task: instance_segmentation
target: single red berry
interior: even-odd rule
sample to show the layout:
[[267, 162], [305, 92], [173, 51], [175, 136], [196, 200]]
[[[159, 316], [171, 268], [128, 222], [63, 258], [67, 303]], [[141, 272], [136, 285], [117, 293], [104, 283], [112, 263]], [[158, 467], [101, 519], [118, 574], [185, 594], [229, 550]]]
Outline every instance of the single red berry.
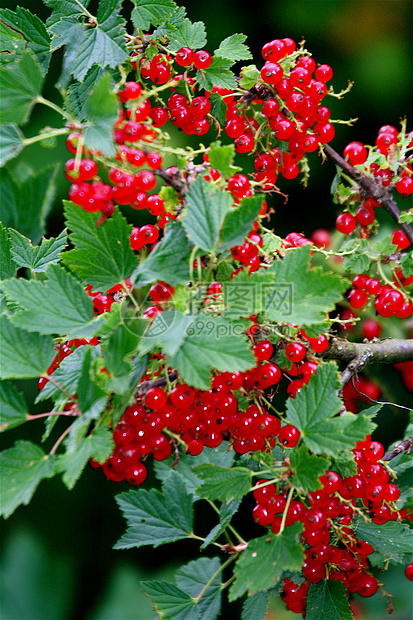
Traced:
[[205, 50], [201, 50], [196, 52], [193, 54], [193, 62], [198, 69], [203, 70], [201, 69], [206, 69], [211, 65], [212, 61], [212, 57], [210, 53]]
[[289, 343], [286, 347], [285, 352], [288, 359], [293, 362], [297, 363], [301, 362], [304, 358], [306, 354], [306, 348], [304, 344], [298, 343]]
[[413, 581], [413, 563], [410, 564], [405, 567], [405, 574], [408, 580]]
[[300, 432], [295, 426], [287, 424], [280, 429], [278, 436], [280, 442], [286, 447], [291, 448], [296, 446], [300, 437]]
[[336, 227], [338, 231], [344, 234], [349, 234], [355, 230], [357, 222], [353, 215], [349, 213], [344, 212], [337, 217], [336, 222]]

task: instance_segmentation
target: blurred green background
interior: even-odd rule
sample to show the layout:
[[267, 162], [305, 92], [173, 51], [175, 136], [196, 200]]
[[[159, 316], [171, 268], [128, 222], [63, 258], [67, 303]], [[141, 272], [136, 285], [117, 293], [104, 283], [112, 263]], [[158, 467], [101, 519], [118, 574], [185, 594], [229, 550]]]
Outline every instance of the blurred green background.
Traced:
[[[172, 580], [176, 565], [197, 557], [197, 545], [172, 544], [155, 550], [115, 551], [111, 548], [124, 531], [124, 523], [113, 497], [127, 487], [107, 481], [99, 471], [87, 470], [73, 491], [68, 492], [59, 478], [42, 482], [29, 507], [20, 507], [12, 517], [1, 524], [1, 620], [152, 620], [155, 616], [150, 601], [139, 591], [139, 580], [152, 578]], [[232, 0], [187, 3], [188, 15], [193, 21], [204, 20], [208, 34], [208, 49], [212, 52], [223, 38], [237, 32], [246, 34], [256, 63], [260, 66], [262, 44], [274, 38], [292, 37], [298, 42], [304, 37], [317, 62], [330, 64], [334, 70], [333, 82], [336, 92], [346, 87], [348, 79], [356, 83], [344, 100], [329, 99], [333, 119], [359, 118], [354, 127], [338, 126], [333, 146], [340, 152], [349, 141], [357, 139], [369, 143], [374, 142], [379, 127], [384, 124], [398, 125], [400, 118], [412, 113], [413, 35], [413, 0], [257, 0], [249, 3]], [[303, 190], [297, 183], [282, 180], [281, 189], [290, 195], [286, 205], [279, 197], [270, 202], [276, 211], [272, 224], [281, 236], [293, 230], [309, 235], [316, 227], [332, 228], [337, 212], [330, 198], [330, 186], [335, 169], [329, 161], [321, 166], [314, 155], [309, 187]], [[412, 617], [412, 588], [403, 573], [404, 567], [398, 566], [385, 574], [386, 590], [395, 595], [393, 619], [406, 620]], [[29, 146], [9, 167], [14, 170], [22, 166], [41, 168], [57, 161], [64, 162], [68, 156], [61, 138], [54, 149], [45, 149], [38, 145]], [[388, 443], [402, 436], [407, 419], [399, 410], [389, 408], [382, 416], [383, 429], [378, 439]], [[407, 404], [407, 396], [398, 373], [392, 368], [380, 369], [379, 380], [383, 382], [390, 400]], [[48, 220], [48, 235], [59, 233], [63, 225], [61, 200], [66, 197], [69, 184], [61, 174], [54, 208]], [[357, 600], [358, 618], [378, 620], [386, 618], [385, 602], [377, 593], [372, 600]], [[43, 125], [59, 126], [60, 119], [52, 112], [37, 106], [25, 131], [26, 136], [35, 135]], [[40, 423], [35, 427], [13, 431], [2, 437], [6, 448], [21, 436], [40, 442], [42, 431]], [[50, 12], [39, 0], [3, 1], [2, 6], [14, 9], [18, 3], [45, 18]], [[245, 518], [238, 526], [247, 536], [262, 535], [262, 530], [253, 524], [250, 503], [245, 501]], [[61, 56], [57, 53], [44, 95], [59, 103], [59, 94], [52, 88], [60, 69]], [[30, 403], [35, 399], [36, 382], [25, 382], [20, 386]], [[298, 617], [275, 605], [270, 618], [286, 619]], [[240, 607], [223, 610], [222, 618], [240, 618]], [[208, 515], [198, 514], [200, 529], [208, 529]], [[125, 17], [133, 5], [125, 2]]]

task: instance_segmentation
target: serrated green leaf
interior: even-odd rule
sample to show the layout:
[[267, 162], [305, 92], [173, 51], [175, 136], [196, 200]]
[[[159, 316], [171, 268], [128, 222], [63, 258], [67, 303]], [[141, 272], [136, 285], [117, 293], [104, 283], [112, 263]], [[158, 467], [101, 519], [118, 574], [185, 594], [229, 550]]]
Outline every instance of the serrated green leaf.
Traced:
[[226, 123], [226, 115], [227, 107], [224, 100], [220, 94], [212, 92], [210, 98], [211, 106], [211, 110], [210, 114], [216, 119], [222, 128]]
[[10, 64], [16, 62], [17, 59], [21, 57], [26, 47], [26, 42], [23, 36], [18, 32], [13, 30], [4, 23], [0, 22], [0, 65]]
[[231, 521], [233, 516], [238, 510], [241, 500], [234, 500], [227, 503], [223, 503], [221, 504], [219, 516], [220, 520], [218, 524], [209, 532], [204, 541], [200, 547], [200, 550], [203, 550], [218, 538], [226, 529]]
[[235, 245], [242, 244], [245, 238], [250, 231], [253, 223], [256, 219], [262, 207], [263, 196], [258, 194], [251, 197], [244, 198], [239, 206], [227, 213], [224, 219], [220, 235], [220, 243], [217, 250], [218, 253], [223, 253]]
[[247, 45], [245, 45], [246, 35], [242, 34], [235, 34], [228, 37], [221, 42], [218, 49], [214, 53], [215, 56], [219, 56], [236, 62], [240, 60], [247, 60], [252, 58], [252, 55]]
[[305, 446], [298, 446], [290, 453], [290, 465], [293, 472], [292, 483], [296, 488], [300, 488], [307, 492], [321, 488], [319, 477], [323, 475], [328, 468], [329, 464], [328, 460], [315, 455], [310, 454]]
[[24, 136], [16, 124], [11, 123], [9, 124], [0, 125], [0, 167], [4, 166], [6, 162], [15, 157], [24, 149]]
[[12, 255], [12, 247], [8, 232], [6, 228], [4, 228], [2, 223], [0, 220], [0, 280], [11, 278], [16, 274], [17, 269], [17, 265], [14, 261]]
[[108, 398], [106, 392], [93, 380], [93, 376], [91, 375], [92, 353], [92, 347], [87, 347], [85, 354], [83, 358], [82, 368], [77, 387], [78, 395], [78, 400], [77, 400], [80, 411], [84, 414], [88, 413], [88, 417], [92, 417], [96, 418], [104, 409]]
[[229, 590], [229, 600], [234, 601], [244, 594], [264, 591], [275, 585], [285, 570], [300, 570], [304, 559], [303, 549], [299, 541], [299, 536], [302, 530], [302, 526], [299, 522], [285, 528], [281, 534], [276, 535], [270, 534], [250, 541], [247, 548], [241, 553], [235, 565], [234, 571], [235, 579]]
[[5, 23], [12, 27], [14, 33], [17, 32], [22, 35], [28, 47], [35, 55], [41, 67], [43, 75], [46, 74], [49, 64], [51, 55], [50, 48], [50, 39], [45, 26], [41, 19], [26, 8], [17, 6], [15, 12], [8, 9], [0, 9], [0, 19]]
[[192, 386], [201, 389], [210, 389], [212, 368], [222, 371], [230, 370], [234, 372], [238, 370], [243, 371], [250, 369], [255, 365], [254, 357], [245, 337], [235, 326], [233, 322], [220, 316], [212, 317], [201, 312], [186, 331], [186, 337], [176, 354], [168, 358], [171, 365], [177, 369], [181, 377]]
[[47, 20], [47, 25], [49, 26], [57, 22], [66, 17], [74, 17], [78, 18], [85, 14], [85, 10], [88, 6], [91, 0], [85, 0], [81, 3], [77, 0], [43, 0], [45, 4], [53, 10], [53, 11]]
[[15, 378], [36, 378], [41, 376], [48, 368], [54, 356], [54, 344], [52, 338], [50, 337], [20, 329], [11, 323], [10, 319], [3, 314], [0, 318], [1, 333], [0, 362], [0, 375], [2, 379]]
[[136, 28], [146, 31], [152, 26], [157, 26], [161, 24], [169, 18], [177, 8], [176, 3], [172, 0], [159, 0], [155, 3], [151, 0], [133, 0], [135, 6], [132, 12], [131, 17], [133, 23]]
[[340, 409], [341, 402], [337, 395], [337, 391], [340, 386], [337, 369], [335, 363], [326, 363], [319, 366], [307, 385], [302, 386], [295, 399], [287, 400], [287, 421], [299, 429], [304, 442], [312, 452], [319, 454], [324, 453], [334, 456], [338, 451], [353, 447], [357, 441], [362, 439], [376, 427], [367, 416], [347, 413], [338, 417], [334, 417]]
[[42, 73], [39, 65], [31, 52], [26, 50], [19, 61], [5, 66], [0, 69], [0, 90], [2, 94], [0, 102], [0, 116], [2, 124], [15, 123], [19, 125], [27, 122], [32, 108], [41, 92], [43, 81]]
[[85, 105], [85, 113], [88, 124], [85, 131], [85, 146], [94, 149], [109, 157], [114, 156], [115, 152], [115, 147], [113, 137], [113, 126], [117, 119], [118, 111], [118, 100], [112, 88], [110, 75], [106, 73], [99, 78], [88, 98]]
[[0, 432], [16, 427], [25, 422], [29, 419], [28, 407], [23, 394], [16, 389], [13, 384], [6, 380], [4, 381], [0, 381]]
[[185, 592], [173, 584], [163, 581], [143, 581], [140, 585], [145, 594], [149, 596], [153, 602], [155, 609], [163, 620], [201, 620], [200, 612], [195, 600]]
[[91, 458], [100, 463], [104, 463], [112, 453], [114, 448], [114, 443], [112, 433], [108, 428], [100, 427], [94, 429], [90, 435], [82, 440], [75, 451], [69, 451], [57, 457], [56, 468], [58, 472], [64, 472], [63, 481], [68, 489], [72, 489], [76, 483], [86, 465]]
[[90, 68], [82, 82], [76, 81], [71, 83], [67, 91], [67, 95], [65, 99], [65, 108], [77, 121], [82, 122], [87, 121], [87, 107], [90, 94], [94, 86], [102, 74], [103, 70], [99, 66], [95, 65]]
[[259, 592], [246, 599], [243, 605], [242, 611], [241, 620], [251, 620], [252, 618], [255, 620], [265, 620], [267, 612], [268, 604], [268, 594], [264, 592]]
[[126, 321], [114, 329], [104, 344], [103, 351], [105, 366], [109, 373], [115, 377], [119, 378], [130, 373], [133, 368], [128, 358], [133, 354], [136, 354], [137, 348], [142, 336], [146, 321], [142, 320], [141, 321], [132, 319]]
[[413, 546], [413, 530], [409, 528], [407, 524], [395, 521], [387, 522], [381, 525], [377, 525], [372, 522], [366, 523], [360, 519], [354, 529], [357, 538], [361, 541], [366, 541], [372, 545], [376, 551], [381, 553], [394, 562], [404, 562], [404, 554], [411, 554]]
[[181, 222], [175, 222], [169, 224], [166, 229], [164, 237], [156, 247], [134, 272], [131, 279], [136, 286], [143, 286], [161, 280], [166, 282], [174, 286], [182, 283], [187, 284], [190, 278], [189, 271], [189, 262], [191, 251], [191, 244], [187, 238]]
[[22, 234], [30, 238], [33, 243], [38, 243], [45, 229], [45, 221], [52, 205], [55, 193], [55, 180], [59, 165], [54, 165], [35, 173], [29, 170], [27, 175], [21, 182], [17, 183], [6, 168], [2, 172], [2, 181], [0, 187], [0, 218], [4, 226], [17, 230]]
[[172, 309], [159, 313], [147, 327], [139, 346], [139, 352], [142, 354], [149, 352], [159, 346], [166, 355], [174, 355], [179, 349], [185, 338], [187, 330], [193, 321], [193, 317], [187, 315], [183, 315], [182, 312]]
[[188, 47], [194, 51], [205, 47], [207, 41], [206, 36], [205, 26], [203, 22], [191, 22], [187, 17], [175, 24], [175, 27], [167, 32], [168, 41], [169, 41], [168, 47], [173, 51], [177, 51], [182, 47]]
[[70, 231], [70, 239], [74, 246], [74, 249], [64, 253], [61, 260], [84, 281], [92, 285], [92, 290], [99, 290], [104, 293], [110, 288], [128, 278], [136, 267], [137, 260], [130, 246], [129, 239], [132, 228], [118, 210], [101, 225], [95, 226], [100, 214], [89, 213], [68, 201], [64, 201], [64, 209], [67, 227]]
[[251, 471], [243, 467], [237, 467], [227, 468], [215, 465], [207, 464], [202, 464], [193, 468], [194, 472], [202, 481], [201, 485], [196, 489], [197, 494], [204, 498], [212, 501], [216, 500], [228, 502], [228, 501], [240, 499], [249, 492], [251, 485]]
[[186, 201], [185, 217], [182, 223], [191, 241], [202, 250], [209, 252], [217, 248], [219, 243], [220, 232], [226, 215], [232, 204], [232, 196], [227, 192], [221, 191], [210, 184], [205, 180], [198, 176], [187, 194]]
[[20, 504], [28, 505], [38, 485], [42, 479], [51, 477], [54, 473], [54, 456], [45, 454], [41, 448], [32, 442], [23, 440], [18, 440], [14, 446], [0, 453], [0, 474], [2, 482], [0, 489], [1, 496], [0, 509], [0, 514], [6, 518], [10, 516]]
[[315, 584], [311, 583], [308, 591], [306, 609], [306, 618], [310, 620], [318, 620], [323, 617], [329, 620], [352, 620], [353, 616], [349, 604], [347, 592], [344, 584], [336, 580], [323, 580]]
[[268, 270], [275, 274], [275, 284], [265, 302], [265, 307], [268, 318], [274, 321], [292, 323], [300, 325], [309, 325], [320, 323], [324, 320], [327, 313], [334, 309], [335, 305], [341, 298], [348, 285], [339, 277], [333, 274], [324, 272], [319, 268], [309, 268], [309, 261], [311, 246], [306, 244], [287, 254], [284, 259], [275, 261]]
[[[80, 346], [69, 355], [62, 360], [59, 367], [53, 373], [53, 379], [70, 394], [75, 394], [77, 390], [77, 386], [83, 363], [83, 359], [87, 349], [87, 346]], [[38, 395], [35, 402], [37, 403], [49, 398], [55, 398], [62, 395], [61, 391], [51, 382], [47, 382]]]
[[354, 455], [352, 452], [343, 450], [339, 452], [333, 457], [331, 469], [339, 474], [343, 478], [350, 477], [357, 474], [357, 465], [354, 459]]
[[239, 84], [243, 88], [250, 89], [254, 87], [257, 82], [260, 73], [255, 65], [249, 65], [242, 68], [240, 74], [241, 78]]
[[49, 264], [55, 264], [59, 262], [61, 252], [67, 246], [66, 230], [63, 230], [57, 238], [43, 239], [40, 246], [33, 246], [30, 240], [11, 228], [9, 232], [12, 246], [11, 251], [13, 259], [19, 267], [26, 267], [35, 272], [45, 272]]
[[403, 276], [406, 278], [413, 276], [413, 251], [401, 255], [400, 264], [402, 270]]
[[355, 242], [353, 253], [345, 257], [343, 264], [344, 270], [352, 273], [359, 274], [368, 272], [369, 268], [370, 268], [371, 260], [367, 254], [367, 251], [369, 246], [368, 241], [364, 239], [360, 239], [356, 244]]
[[[220, 612], [221, 604], [221, 585], [220, 562], [218, 558], [214, 557], [212, 558], [202, 558], [192, 561], [178, 569], [176, 573], [176, 582], [178, 587], [195, 599], [198, 597], [207, 584], [209, 584], [207, 589], [203, 594], [198, 604], [200, 618], [208, 618], [208, 620], [215, 620]], [[216, 575], [215, 579], [210, 582], [214, 575]]]
[[[235, 158], [235, 148], [234, 144], [222, 145], [220, 141], [216, 141], [211, 144], [208, 153], [209, 160], [211, 167], [217, 170], [225, 177], [230, 177], [235, 171], [233, 166]], [[215, 94], [215, 96], [220, 96]]]
[[272, 233], [268, 232], [262, 236], [263, 242], [263, 248], [265, 252], [270, 253], [277, 253], [282, 247], [282, 239]]
[[193, 502], [200, 499], [196, 491], [201, 482], [200, 478], [195, 474], [193, 470], [196, 465], [203, 463], [216, 464], [225, 467], [231, 467], [234, 461], [234, 452], [228, 450], [228, 442], [224, 441], [215, 449], [205, 447], [201, 454], [196, 456], [192, 456], [185, 454], [181, 454], [177, 465], [175, 463], [175, 455], [166, 460], [161, 462], [154, 462], [154, 469], [156, 477], [164, 484], [169, 476], [170, 471], [174, 468], [183, 478], [187, 491], [192, 496]]
[[10, 319], [17, 326], [24, 327], [30, 331], [34, 331], [45, 334], [78, 334], [93, 318], [93, 301], [84, 290], [80, 282], [58, 265], [51, 264], [47, 270], [47, 281], [29, 281], [21, 278], [8, 280], [2, 283], [2, 288], [5, 294], [22, 307]]
[[153, 489], [148, 491], [144, 489], [127, 491], [116, 497], [117, 502], [128, 524], [128, 530], [115, 545], [115, 549], [123, 549], [148, 545], [156, 546], [190, 537], [192, 531], [193, 515], [192, 497], [186, 490], [185, 483], [181, 475], [175, 471], [171, 471], [163, 486], [163, 492]]
[[234, 89], [237, 87], [236, 79], [232, 70], [233, 61], [223, 58], [219, 57], [213, 57], [211, 64], [207, 69], [199, 70], [196, 75], [195, 80], [201, 87], [208, 91], [212, 90], [213, 86], [218, 86], [223, 88]]

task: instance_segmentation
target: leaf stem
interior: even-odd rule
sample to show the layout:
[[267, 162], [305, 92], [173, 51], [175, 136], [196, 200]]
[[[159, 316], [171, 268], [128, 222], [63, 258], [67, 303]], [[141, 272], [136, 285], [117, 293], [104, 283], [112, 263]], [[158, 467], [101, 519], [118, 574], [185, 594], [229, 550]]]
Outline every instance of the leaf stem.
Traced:
[[62, 128], [60, 129], [54, 129], [49, 132], [45, 132], [30, 138], [24, 138], [23, 141], [24, 147], [40, 141], [57, 136], [62, 135], [66, 135], [71, 131], [67, 128]]
[[79, 0], [74, 0], [77, 5], [81, 8], [85, 16], [86, 16], [95, 21], [96, 21], [96, 19], [83, 5]]
[[38, 103], [42, 104], [52, 109], [64, 118], [71, 122], [73, 120], [71, 116], [64, 110], [52, 102], [46, 99], [45, 99], [40, 95], [38, 96], [37, 96], [35, 101]]
[[48, 412], [37, 414], [28, 414], [27, 419], [30, 421], [46, 417], [53, 416], [70, 416], [74, 417], [79, 415], [79, 413], [78, 412], [74, 412], [71, 410], [67, 411], [64, 411]]
[[64, 388], [50, 375], [46, 372], [41, 376], [51, 382], [52, 384], [64, 394], [65, 394], [70, 401], [75, 403], [77, 402], [75, 397], [73, 396]]
[[205, 585], [202, 589], [198, 596], [194, 598], [195, 602], [199, 603], [203, 596], [206, 592], [210, 586], [221, 572], [232, 562], [236, 558], [238, 554], [237, 554], [228, 558], [212, 576]]
[[287, 515], [292, 498], [294, 491], [294, 487], [291, 487], [288, 495], [285, 508], [283, 513], [279, 534], [281, 534], [285, 528], [285, 526]]
[[72, 427], [72, 425], [69, 425], [61, 435], [55, 443], [50, 452], [49, 455], [51, 455], [55, 453], [60, 444], [66, 436], [70, 431]]

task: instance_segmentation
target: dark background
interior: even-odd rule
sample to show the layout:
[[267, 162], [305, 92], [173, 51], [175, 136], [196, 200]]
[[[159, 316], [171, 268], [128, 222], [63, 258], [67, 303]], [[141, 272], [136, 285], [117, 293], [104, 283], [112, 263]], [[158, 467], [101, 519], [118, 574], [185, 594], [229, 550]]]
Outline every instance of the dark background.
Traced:
[[[176, 565], [198, 557], [197, 545], [176, 543], [155, 550], [113, 551], [112, 547], [124, 531], [124, 523], [113, 497], [125, 489], [124, 485], [107, 482], [101, 472], [88, 469], [73, 491], [68, 492], [59, 478], [42, 482], [30, 505], [19, 508], [1, 527], [1, 619], [6, 620], [78, 620], [150, 620], [155, 617], [150, 601], [139, 591], [139, 579], [172, 579]], [[247, 34], [254, 59], [246, 63], [262, 63], [260, 51], [263, 44], [274, 38], [292, 37], [298, 42], [303, 37], [317, 62], [330, 64], [334, 70], [333, 82], [336, 92], [345, 87], [348, 80], [355, 81], [354, 87], [344, 100], [328, 99], [333, 118], [348, 119], [358, 116], [358, 122], [352, 127], [337, 125], [333, 147], [340, 152], [349, 141], [357, 139], [372, 144], [381, 125], [390, 124], [397, 126], [401, 117], [412, 112], [412, 35], [413, 3], [409, 0], [284, 0], [279, 2], [256, 0], [248, 4], [229, 0], [211, 0], [187, 5], [189, 19], [205, 21], [208, 35], [208, 49], [212, 52], [225, 37], [238, 32]], [[331, 228], [338, 212], [331, 200], [330, 186], [335, 168], [328, 162], [321, 166], [313, 154], [310, 184], [305, 191], [295, 182], [281, 180], [280, 188], [289, 194], [288, 204], [276, 197], [271, 203], [275, 210], [272, 225], [281, 236], [293, 230], [309, 235], [317, 227]], [[403, 573], [404, 567], [399, 565], [385, 574], [386, 590], [395, 595], [393, 619], [404, 620], [411, 617], [411, 588]], [[29, 166], [39, 168], [68, 158], [61, 138], [56, 148], [48, 151], [37, 144], [27, 148], [9, 167]], [[377, 369], [386, 400], [407, 404], [409, 396], [403, 389], [399, 374], [392, 368]], [[407, 417], [397, 409], [388, 407], [381, 416], [382, 431], [378, 439], [388, 443], [402, 435]], [[62, 228], [61, 200], [66, 197], [69, 185], [61, 173], [56, 203], [48, 221], [47, 235], [56, 235]], [[359, 617], [377, 620], [387, 617], [384, 601], [377, 595], [371, 600], [357, 600]], [[37, 106], [24, 135], [35, 135], [43, 125], [59, 126], [60, 119], [49, 110]], [[41, 423], [34, 423], [30, 429], [12, 431], [3, 439], [6, 448], [21, 436], [40, 442], [42, 432]], [[59, 103], [59, 95], [52, 87], [59, 74], [61, 57], [57, 54], [43, 95]], [[246, 536], [260, 535], [263, 531], [253, 525], [250, 505], [246, 501], [244, 521], [239, 524]], [[39, 0], [18, 2], [44, 19], [50, 12]], [[34, 400], [37, 388], [34, 381], [21, 384], [30, 403]], [[288, 619], [298, 616], [274, 607], [270, 618]], [[207, 515], [197, 515], [198, 526], [207, 528]], [[221, 617], [240, 617], [236, 607], [231, 614], [227, 609]], [[3, 0], [2, 6], [14, 9], [17, 3]], [[130, 11], [131, 3], [125, 2], [125, 8]]]

